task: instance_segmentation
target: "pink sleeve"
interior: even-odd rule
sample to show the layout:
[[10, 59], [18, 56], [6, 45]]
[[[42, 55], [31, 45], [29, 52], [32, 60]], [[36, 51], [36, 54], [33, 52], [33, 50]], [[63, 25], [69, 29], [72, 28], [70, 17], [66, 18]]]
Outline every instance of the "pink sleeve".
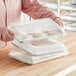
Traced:
[[48, 7], [44, 6], [41, 4], [40, 4], [38, 0], [22, 0], [22, 11], [28, 15], [35, 19], [46, 18], [50, 18], [62, 26], [63, 26], [62, 20], [57, 16], [55, 12], [51, 11]]

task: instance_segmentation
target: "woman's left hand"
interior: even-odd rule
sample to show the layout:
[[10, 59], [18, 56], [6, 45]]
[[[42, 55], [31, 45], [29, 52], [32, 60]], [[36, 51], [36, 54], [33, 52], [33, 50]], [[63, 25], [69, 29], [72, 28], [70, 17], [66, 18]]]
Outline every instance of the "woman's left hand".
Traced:
[[3, 33], [2, 31], [1, 38], [2, 36], [1, 40], [5, 42], [12, 41], [14, 37], [14, 33], [8, 29], [7, 28], [3, 28]]

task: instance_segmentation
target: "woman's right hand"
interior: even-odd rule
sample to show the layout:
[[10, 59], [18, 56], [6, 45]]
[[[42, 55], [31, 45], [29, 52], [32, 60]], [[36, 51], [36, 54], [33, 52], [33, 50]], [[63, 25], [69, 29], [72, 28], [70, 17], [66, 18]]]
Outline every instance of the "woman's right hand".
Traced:
[[5, 27], [1, 27], [0, 25], [0, 40], [6, 42], [13, 40], [14, 36], [14, 33]]

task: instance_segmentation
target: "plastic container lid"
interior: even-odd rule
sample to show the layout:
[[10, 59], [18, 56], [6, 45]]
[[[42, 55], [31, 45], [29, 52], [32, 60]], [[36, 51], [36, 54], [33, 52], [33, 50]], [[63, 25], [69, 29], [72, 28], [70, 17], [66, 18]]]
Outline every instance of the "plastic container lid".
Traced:
[[[66, 33], [62, 27], [61, 27], [55, 22], [49, 18], [43, 18], [45, 19], [41, 19], [29, 21], [25, 23], [17, 23], [11, 24], [8, 28], [12, 30], [16, 35], [15, 38], [17, 39], [18, 37], [18, 41], [20, 39], [25, 41], [30, 40], [36, 40], [48, 38], [53, 38], [66, 35]], [[28, 36], [28, 38], [24, 39], [23, 39], [19, 36], [23, 36], [25, 38], [24, 36]]]

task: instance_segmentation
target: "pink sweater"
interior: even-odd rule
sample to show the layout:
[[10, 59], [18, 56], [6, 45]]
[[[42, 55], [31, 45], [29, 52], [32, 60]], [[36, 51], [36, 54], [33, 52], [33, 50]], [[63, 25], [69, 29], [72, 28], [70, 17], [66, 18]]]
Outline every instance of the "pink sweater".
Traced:
[[28, 15], [35, 19], [44, 18], [50, 18], [54, 20], [56, 22], [62, 26], [63, 24], [60, 18], [58, 17], [57, 16], [54, 12], [50, 10], [45, 6], [44, 6], [41, 4], [40, 4], [38, 0], [0, 0], [0, 26], [6, 26], [11, 24], [9, 23], [19, 22], [20, 20], [21, 15], [21, 11], [22, 11]]

